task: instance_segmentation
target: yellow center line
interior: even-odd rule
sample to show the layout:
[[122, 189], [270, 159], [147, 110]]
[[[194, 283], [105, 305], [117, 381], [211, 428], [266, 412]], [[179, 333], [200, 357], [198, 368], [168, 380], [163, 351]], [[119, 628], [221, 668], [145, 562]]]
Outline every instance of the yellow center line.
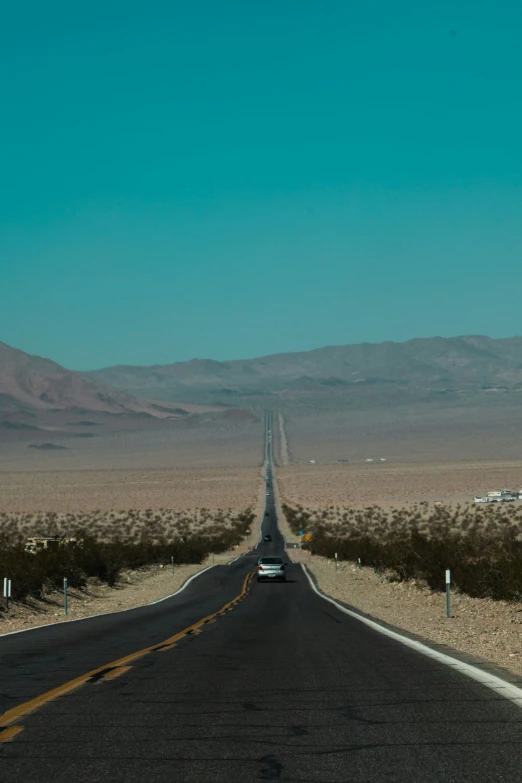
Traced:
[[8, 728], [7, 728], [0, 732], [0, 743], [8, 742], [14, 738], [17, 734], [24, 730], [22, 726], [13, 726]]
[[[216, 611], [201, 619], [162, 642], [124, 656], [110, 663], [106, 664], [46, 692], [5, 712], [0, 718], [0, 742], [5, 741], [6, 731], [12, 731], [5, 728], [20, 718], [29, 714], [51, 701], [80, 687], [97, 675], [104, 673], [100, 681], [111, 679], [129, 670], [131, 667], [127, 665], [156, 650], [164, 649], [168, 646], [172, 646], [180, 639], [189, 633], [197, 630], [206, 623], [231, 608], [235, 603], [246, 595], [253, 571], [246, 576], [240, 594]], [[12, 727], [15, 731], [8, 738], [15, 736], [24, 727]], [[106, 673], [107, 668], [118, 671], [110, 677], [111, 672]]]

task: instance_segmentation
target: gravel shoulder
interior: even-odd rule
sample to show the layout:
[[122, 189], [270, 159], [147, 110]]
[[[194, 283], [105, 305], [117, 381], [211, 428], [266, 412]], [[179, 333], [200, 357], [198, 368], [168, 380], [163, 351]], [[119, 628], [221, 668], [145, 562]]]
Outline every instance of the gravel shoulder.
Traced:
[[90, 580], [85, 590], [68, 590], [68, 616], [64, 616], [63, 595], [57, 592], [48, 595], [44, 601], [31, 600], [26, 603], [12, 603], [8, 614], [3, 616], [0, 622], [0, 627], [3, 634], [48, 624], [52, 624], [130, 609], [154, 602], [175, 592], [192, 576], [212, 564], [210, 557], [201, 564], [181, 565], [175, 566], [174, 571], [168, 566], [163, 568], [156, 566], [136, 571], [124, 571], [115, 588]]

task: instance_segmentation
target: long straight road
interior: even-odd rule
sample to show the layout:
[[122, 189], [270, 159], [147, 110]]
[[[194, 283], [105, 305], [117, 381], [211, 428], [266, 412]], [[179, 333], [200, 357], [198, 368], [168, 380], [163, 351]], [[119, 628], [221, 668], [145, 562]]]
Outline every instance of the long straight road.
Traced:
[[[522, 709], [455, 671], [384, 636], [336, 609], [313, 591], [300, 565], [289, 565], [287, 584], [259, 583], [247, 579], [261, 553], [284, 555], [284, 542], [277, 528], [269, 465], [267, 509], [262, 532], [272, 534], [272, 543], [260, 543], [255, 552], [228, 566], [215, 567], [198, 577], [180, 595], [156, 605], [128, 612], [26, 632], [0, 639], [0, 709], [15, 717], [7, 725], [23, 727], [10, 741], [0, 745], [0, 780], [5, 783], [150, 782], [224, 783], [277, 780], [303, 783], [367, 783], [400, 782], [476, 783], [487, 781], [519, 783], [522, 778]], [[26, 714], [15, 715], [17, 707], [77, 678], [77, 686]], [[101, 670], [86, 681], [82, 676], [97, 669]], [[148, 653], [133, 658], [131, 653], [146, 649]], [[180, 636], [184, 628], [195, 625], [191, 632]]]

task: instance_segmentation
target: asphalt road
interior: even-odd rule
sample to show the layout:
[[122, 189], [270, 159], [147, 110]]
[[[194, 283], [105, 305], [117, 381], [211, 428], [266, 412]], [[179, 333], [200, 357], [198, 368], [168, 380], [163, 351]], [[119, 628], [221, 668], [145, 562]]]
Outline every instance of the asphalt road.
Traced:
[[[522, 780], [522, 710], [477, 683], [346, 616], [313, 592], [299, 565], [289, 565], [287, 583], [252, 583], [244, 599], [171, 647], [147, 653], [112, 680], [102, 675], [16, 721], [24, 729], [9, 743], [0, 744], [0, 780], [4, 783], [136, 782], [245, 783], [272, 780], [321, 783], [383, 783], [387, 781], [456, 783]], [[263, 531], [272, 533], [273, 541], [231, 565], [214, 568], [197, 578], [183, 593], [160, 604], [128, 612], [26, 632], [0, 640], [0, 706], [3, 711], [131, 652], [155, 645], [223, 606], [237, 595], [260, 553], [284, 554], [270, 496]]]

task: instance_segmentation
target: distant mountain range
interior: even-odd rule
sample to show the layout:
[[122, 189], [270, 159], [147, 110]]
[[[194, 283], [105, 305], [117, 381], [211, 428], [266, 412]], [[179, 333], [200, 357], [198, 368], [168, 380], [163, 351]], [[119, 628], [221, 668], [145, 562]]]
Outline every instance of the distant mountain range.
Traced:
[[327, 347], [306, 352], [279, 354], [248, 360], [227, 361], [195, 360], [164, 365], [140, 366], [117, 366], [83, 373], [83, 377], [111, 388], [121, 390], [138, 397], [168, 400], [202, 400], [222, 402], [236, 398], [294, 399], [302, 395], [320, 397], [359, 394], [363, 389], [368, 396], [375, 393], [390, 398], [402, 390], [412, 396], [471, 390], [522, 390], [522, 338], [491, 339], [485, 336], [463, 336], [452, 338], [419, 338], [400, 343], [391, 342]]
[[[430, 400], [467, 392], [522, 392], [522, 338], [493, 339], [483, 336], [417, 339], [401, 343], [391, 342], [327, 347], [307, 352], [280, 354], [247, 360], [228, 361], [198, 360], [151, 366], [118, 366], [82, 373], [70, 371], [47, 359], [35, 357], [0, 342], [0, 429], [7, 431], [35, 428], [34, 416], [44, 417], [48, 430], [53, 428], [52, 416], [96, 414], [103, 417], [156, 420], [181, 418], [196, 414], [215, 415], [230, 421], [249, 420], [247, 409], [305, 402], [340, 404], [349, 401], [390, 407], [408, 400]], [[215, 406], [198, 409], [197, 405]], [[75, 422], [85, 428], [85, 422]]]
[[5, 411], [61, 411], [88, 410], [102, 413], [121, 414], [144, 413], [151, 407], [123, 392], [105, 388], [101, 385], [77, 373], [66, 369], [48, 359], [30, 355], [0, 342], [0, 408]]
[[[180, 426], [206, 425], [214, 421], [228, 427], [259, 420], [250, 412], [237, 407], [184, 405], [147, 399], [139, 399], [134, 395], [107, 386], [82, 374], [68, 370], [48, 359], [30, 355], [0, 342], [0, 440], [9, 441], [47, 438], [92, 438], [100, 435], [124, 430], [165, 429]], [[46, 442], [34, 448], [56, 448], [54, 444]]]

